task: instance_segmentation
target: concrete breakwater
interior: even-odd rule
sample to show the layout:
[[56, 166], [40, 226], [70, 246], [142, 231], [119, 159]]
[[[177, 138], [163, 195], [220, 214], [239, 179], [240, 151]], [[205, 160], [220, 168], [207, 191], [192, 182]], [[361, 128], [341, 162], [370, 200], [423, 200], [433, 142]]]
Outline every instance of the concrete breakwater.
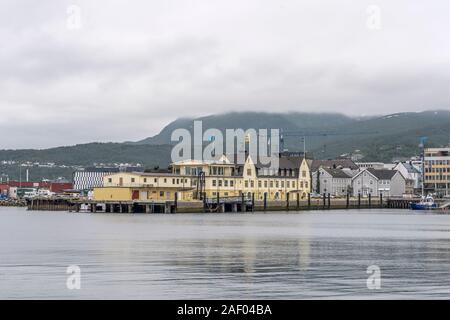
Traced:
[[285, 211], [349, 209], [392, 208], [404, 209], [410, 206], [411, 199], [397, 199], [378, 197], [360, 197], [332, 198], [328, 195], [321, 198], [309, 198], [304, 200], [282, 201], [267, 201], [255, 200], [251, 198], [237, 197], [230, 199], [223, 198], [217, 199], [207, 199], [195, 201], [176, 201], [170, 200], [157, 202], [151, 201], [100, 201], [69, 199], [33, 199], [27, 201], [28, 210], [61, 211], [79, 212], [106, 213], [209, 213], [242, 212]]

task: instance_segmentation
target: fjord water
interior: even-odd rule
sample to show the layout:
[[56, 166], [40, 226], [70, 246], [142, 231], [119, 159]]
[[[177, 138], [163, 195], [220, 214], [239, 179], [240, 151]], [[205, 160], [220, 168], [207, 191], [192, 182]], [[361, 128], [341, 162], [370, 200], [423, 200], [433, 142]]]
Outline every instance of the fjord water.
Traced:
[[[297, 299], [320, 298], [344, 299], [429, 298], [450, 298], [450, 215], [423, 213], [417, 214], [407, 210], [381, 210], [323, 211], [292, 213], [140, 215], [124, 214], [97, 214], [54, 212], [32, 212], [17, 208], [0, 208], [0, 298], [7, 299], [221, 299]], [[66, 286], [67, 276], [66, 271], [69, 264], [81, 267], [81, 289], [69, 290]], [[381, 289], [369, 290], [367, 286], [367, 267], [377, 265], [381, 271]]]

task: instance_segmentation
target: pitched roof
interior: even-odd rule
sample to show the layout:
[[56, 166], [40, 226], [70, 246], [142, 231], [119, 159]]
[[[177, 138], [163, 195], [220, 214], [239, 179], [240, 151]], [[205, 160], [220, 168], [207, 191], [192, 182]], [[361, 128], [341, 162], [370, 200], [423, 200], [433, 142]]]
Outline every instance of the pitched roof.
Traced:
[[394, 175], [398, 172], [397, 170], [379, 169], [368, 168], [367, 171], [369, 172], [373, 175], [380, 180], [391, 180]]
[[313, 172], [318, 171], [319, 167], [328, 168], [348, 168], [354, 170], [360, 169], [359, 168], [352, 160], [348, 159], [337, 159], [333, 160], [329, 159], [331, 160], [313, 160], [311, 164], [311, 171]]
[[330, 174], [333, 178], [351, 178], [351, 176], [346, 173], [346, 172], [341, 169], [325, 168], [321, 168]]
[[419, 173], [419, 172], [412, 164], [408, 163], [402, 163], [403, 167], [404, 166], [408, 173]]

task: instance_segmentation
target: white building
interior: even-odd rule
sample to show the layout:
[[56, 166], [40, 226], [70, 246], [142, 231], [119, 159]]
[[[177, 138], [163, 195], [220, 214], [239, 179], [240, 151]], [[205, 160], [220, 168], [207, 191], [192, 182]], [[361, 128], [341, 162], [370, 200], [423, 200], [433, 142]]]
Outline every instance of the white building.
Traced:
[[331, 195], [338, 196], [345, 196], [350, 191], [352, 183], [352, 179], [351, 175], [344, 170], [340, 169], [337, 169], [320, 167], [316, 172], [312, 173], [312, 178], [311, 182], [312, 184], [313, 192], [321, 194], [326, 193], [326, 194], [330, 193]]
[[382, 193], [385, 196], [402, 196], [405, 194], [407, 187], [405, 178], [399, 171], [382, 169], [377, 170], [375, 169], [369, 168], [358, 173], [353, 177], [352, 182], [353, 196], [357, 197], [359, 193], [363, 196], [367, 196], [370, 194], [373, 196], [378, 196]]
[[419, 170], [410, 162], [399, 162], [394, 168], [394, 170], [400, 171], [400, 172], [406, 179], [413, 180], [413, 188], [416, 189], [420, 189], [421, 187], [421, 174]]

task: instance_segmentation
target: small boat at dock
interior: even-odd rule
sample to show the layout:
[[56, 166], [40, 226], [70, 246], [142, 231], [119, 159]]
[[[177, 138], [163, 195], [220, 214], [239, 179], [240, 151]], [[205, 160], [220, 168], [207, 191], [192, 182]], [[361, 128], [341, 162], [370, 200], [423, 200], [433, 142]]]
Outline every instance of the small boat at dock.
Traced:
[[412, 210], [432, 210], [437, 209], [439, 208], [438, 204], [434, 201], [434, 199], [432, 196], [428, 195], [429, 196], [424, 197], [423, 196], [421, 201], [417, 203], [411, 202], [410, 206]]

